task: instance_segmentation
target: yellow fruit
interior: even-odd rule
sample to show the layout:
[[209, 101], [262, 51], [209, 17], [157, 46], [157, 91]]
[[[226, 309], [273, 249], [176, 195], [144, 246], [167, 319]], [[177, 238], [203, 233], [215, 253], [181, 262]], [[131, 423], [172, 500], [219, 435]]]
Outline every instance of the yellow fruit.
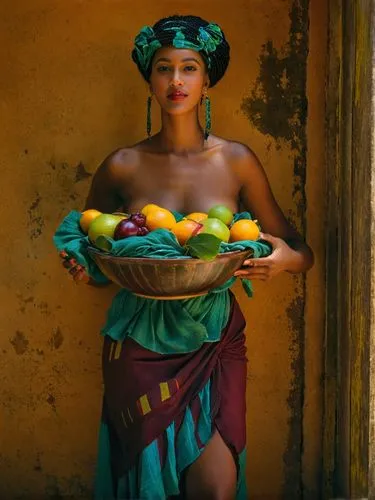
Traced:
[[174, 215], [168, 210], [163, 208], [158, 207], [148, 211], [146, 217], [146, 226], [150, 231], [161, 228], [166, 229], [172, 229], [176, 222]]
[[200, 222], [208, 217], [208, 213], [194, 212], [186, 216], [186, 219], [189, 219], [198, 222]]
[[79, 223], [81, 228], [84, 233], [86, 234], [88, 233], [89, 227], [92, 221], [100, 215], [102, 214], [101, 212], [95, 209], [89, 209], [84, 211], [83, 210]]
[[189, 238], [195, 235], [202, 226], [197, 221], [187, 219], [183, 219], [175, 224], [171, 230], [172, 230], [181, 246], [185, 244]]
[[160, 208], [162, 208], [155, 204], [147, 204], [142, 208], [141, 213], [147, 217], [148, 213], [149, 213], [154, 210]]
[[245, 219], [241, 219], [234, 223], [230, 229], [230, 242], [234, 242], [238, 241], [249, 240], [255, 241], [259, 239], [260, 230], [256, 222], [256, 221]]

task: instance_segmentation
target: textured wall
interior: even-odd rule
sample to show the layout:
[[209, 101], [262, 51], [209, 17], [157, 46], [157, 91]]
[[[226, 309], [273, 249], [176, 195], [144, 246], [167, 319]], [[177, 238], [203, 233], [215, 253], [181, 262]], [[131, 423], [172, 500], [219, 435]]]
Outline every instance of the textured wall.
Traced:
[[[100, 340], [99, 331], [115, 289], [98, 290], [73, 285], [62, 270], [51, 240], [54, 229], [68, 210], [82, 208], [91, 177], [100, 161], [113, 149], [143, 139], [147, 90], [129, 56], [132, 40], [139, 27], [171, 13], [197, 13], [222, 25], [232, 45], [232, 60], [226, 78], [211, 92], [214, 133], [249, 143], [263, 162], [278, 200], [290, 221], [308, 234], [317, 254], [317, 265], [307, 278], [282, 275], [268, 284], [255, 283], [255, 297], [249, 301], [238, 287], [236, 291], [248, 321], [248, 486], [253, 499], [299, 498], [302, 488], [315, 500], [319, 471], [320, 450], [321, 342], [323, 334], [323, 204], [324, 158], [323, 154], [325, 18], [323, 0], [312, 2], [309, 57], [308, 0], [254, 0], [250, 3], [239, 0], [177, 2], [143, 0], [141, 9], [134, 8], [134, 2], [117, 0], [75, 1], [21, 0], [5, 5], [0, 22], [0, 58], [5, 62], [0, 78], [2, 126], [0, 233], [4, 253], [0, 263], [0, 327], [1, 373], [0, 498], [59, 498], [64, 495], [84, 497], [90, 494], [95, 461], [97, 429], [101, 408]], [[306, 112], [307, 99], [312, 112]]]

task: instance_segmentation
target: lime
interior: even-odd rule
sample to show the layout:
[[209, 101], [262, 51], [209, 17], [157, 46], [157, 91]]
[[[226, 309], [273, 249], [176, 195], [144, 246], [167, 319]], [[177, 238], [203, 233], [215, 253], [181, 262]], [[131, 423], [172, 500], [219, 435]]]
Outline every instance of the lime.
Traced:
[[230, 234], [229, 228], [222, 221], [217, 218], [208, 218], [201, 221], [202, 228], [199, 232], [199, 234], [210, 234], [215, 236], [224, 242], [228, 242]]
[[231, 210], [225, 206], [223, 205], [214, 205], [208, 212], [208, 218], [214, 218], [218, 219], [228, 226], [230, 225], [233, 219], [233, 214]]
[[97, 240], [99, 236], [104, 236], [108, 237], [113, 238], [116, 226], [123, 218], [123, 216], [116, 215], [110, 214], [101, 214], [92, 221], [89, 227], [88, 234], [89, 240], [95, 245]]

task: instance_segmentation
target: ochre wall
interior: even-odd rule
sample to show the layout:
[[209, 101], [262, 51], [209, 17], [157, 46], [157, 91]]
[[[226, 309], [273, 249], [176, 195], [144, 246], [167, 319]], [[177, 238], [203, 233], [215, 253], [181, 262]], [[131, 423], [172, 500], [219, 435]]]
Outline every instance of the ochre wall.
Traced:
[[[302, 276], [281, 275], [268, 284], [254, 283], [255, 297], [249, 300], [237, 285], [235, 289], [247, 319], [248, 359], [248, 482], [251, 499], [299, 498], [302, 487], [307, 498], [316, 499], [319, 477], [321, 420], [321, 365], [324, 303], [323, 256], [324, 236], [324, 93], [325, 19], [324, 0], [315, 0], [310, 7], [310, 30], [308, 34], [308, 0], [197, 1], [144, 1], [138, 6], [131, 1], [21, 0], [4, 5], [0, 23], [0, 57], [3, 63], [0, 85], [2, 119], [1, 136], [1, 237], [3, 254], [0, 263], [0, 327], [1, 373], [0, 498], [57, 498], [68, 494], [76, 498], [89, 498], [95, 464], [97, 431], [100, 414], [102, 389], [100, 366], [101, 338], [98, 334], [116, 287], [101, 290], [74, 285], [63, 271], [52, 243], [52, 235], [61, 218], [70, 210], [82, 208], [91, 177], [101, 160], [113, 149], [144, 138], [147, 89], [129, 56], [136, 30], [170, 13], [195, 13], [221, 24], [232, 46], [231, 64], [225, 79], [211, 92], [214, 133], [248, 143], [262, 160], [279, 203], [290, 220], [307, 233], [316, 253], [316, 266], [305, 281]], [[304, 99], [306, 90], [310, 110], [306, 121]], [[305, 86], [306, 62], [308, 78]], [[310, 32], [310, 53], [307, 45]]]

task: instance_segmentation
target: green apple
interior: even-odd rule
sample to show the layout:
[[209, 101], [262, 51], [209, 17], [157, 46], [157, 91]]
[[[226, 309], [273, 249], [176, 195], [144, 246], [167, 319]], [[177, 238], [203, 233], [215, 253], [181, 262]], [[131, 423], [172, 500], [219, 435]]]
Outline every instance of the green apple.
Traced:
[[108, 250], [105, 244], [103, 249], [103, 244], [104, 238], [99, 238], [100, 236], [104, 236], [108, 237], [113, 238], [116, 227], [119, 223], [124, 217], [119, 215], [109, 214], [102, 214], [95, 218], [89, 226], [88, 235], [89, 240], [96, 246], [104, 250]]
[[208, 218], [201, 221], [202, 228], [198, 232], [198, 234], [211, 234], [215, 236], [221, 240], [225, 242], [229, 242], [230, 233], [229, 228], [225, 224], [225, 223], [220, 220], [216, 218]]
[[216, 205], [212, 207], [211, 207], [209, 211], [208, 212], [208, 218], [215, 218], [221, 220], [225, 225], [229, 226], [233, 220], [233, 214], [231, 210], [225, 206], [223, 205]]

